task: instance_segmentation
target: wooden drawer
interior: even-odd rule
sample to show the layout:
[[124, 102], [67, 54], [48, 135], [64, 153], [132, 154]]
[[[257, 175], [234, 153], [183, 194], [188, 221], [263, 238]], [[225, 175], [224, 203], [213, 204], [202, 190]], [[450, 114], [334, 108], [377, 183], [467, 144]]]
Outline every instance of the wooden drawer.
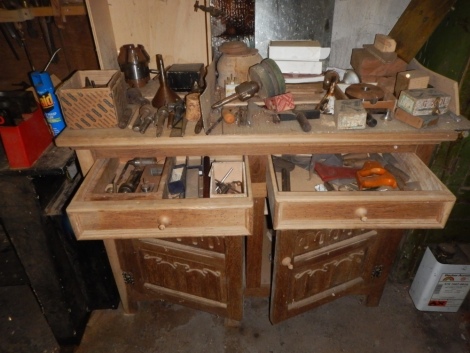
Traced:
[[267, 186], [271, 215], [275, 229], [319, 229], [323, 228], [382, 229], [407, 229], [430, 228], [443, 228], [455, 202], [455, 197], [438, 179], [418, 157], [412, 153], [398, 153], [393, 154], [400, 164], [400, 168], [407, 172], [413, 181], [419, 181], [421, 191], [331, 191], [323, 192], [315, 191], [315, 180], [310, 181], [309, 190], [282, 192], [280, 173], [276, 173], [271, 159], [267, 169]]
[[116, 158], [99, 159], [95, 163], [68, 207], [67, 212], [77, 239], [120, 239], [162, 237], [233, 236], [251, 235], [253, 226], [253, 203], [249, 167], [244, 157], [237, 157], [243, 164], [243, 174], [244, 195], [220, 195], [216, 198], [169, 198], [168, 183], [174, 163], [175, 158], [156, 158], [164, 164], [162, 175], [154, 180], [147, 180], [147, 182], [154, 181], [155, 186], [152, 192], [118, 193], [106, 193], [105, 189], [117, 174], [118, 176], [127, 161]]

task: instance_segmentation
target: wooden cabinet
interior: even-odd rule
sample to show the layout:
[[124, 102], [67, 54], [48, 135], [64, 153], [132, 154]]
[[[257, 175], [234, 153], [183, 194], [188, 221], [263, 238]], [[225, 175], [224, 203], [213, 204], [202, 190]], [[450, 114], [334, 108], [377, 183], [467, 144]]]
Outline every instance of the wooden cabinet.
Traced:
[[[366, 296], [366, 305], [378, 304], [399, 244], [405, 229], [443, 227], [455, 198], [425, 166], [436, 144], [457, 139], [461, 130], [470, 129], [468, 121], [458, 123], [447, 117], [442, 117], [437, 127], [425, 130], [417, 130], [395, 120], [388, 122], [379, 121], [376, 128], [352, 131], [337, 130], [330, 115], [312, 122], [312, 132], [302, 133], [296, 121], [283, 123], [283, 128], [270, 133], [252, 128], [244, 135], [216, 133], [208, 135], [193, 135], [194, 123], [188, 123], [184, 138], [155, 137], [151, 130], [145, 135], [121, 129], [64, 130], [56, 140], [56, 144], [75, 148], [86, 179], [68, 209], [72, 223], [80, 239], [103, 238], [124, 308], [130, 312], [136, 309], [136, 302], [143, 300], [164, 299], [221, 315], [233, 320], [241, 320], [243, 295], [271, 296], [271, 321], [276, 323], [345, 295], [357, 294]], [[240, 199], [166, 199], [162, 195], [138, 196], [106, 195], [93, 192], [108, 160], [118, 159], [122, 162], [135, 157], [164, 156], [207, 156], [221, 157], [226, 156], [246, 156], [248, 196]], [[279, 190], [277, 178], [270, 164], [272, 154], [282, 154], [347, 153], [394, 153], [411, 175], [420, 181], [422, 191], [366, 192], [286, 193]], [[275, 229], [273, 262], [268, 261], [271, 249], [266, 233], [266, 222], [270, 217]], [[160, 227], [159, 214], [170, 212], [171, 226]], [[267, 217], [265, 203], [268, 198], [271, 213]], [[357, 208], [366, 208], [366, 214], [357, 214]]]
[[123, 262], [122, 269], [122, 275], [132, 301], [162, 299], [209, 312], [238, 321], [242, 319], [243, 306], [242, 283], [243, 237], [184, 237], [182, 238], [167, 238], [157, 239], [153, 238], [117, 241], [117, 248]]

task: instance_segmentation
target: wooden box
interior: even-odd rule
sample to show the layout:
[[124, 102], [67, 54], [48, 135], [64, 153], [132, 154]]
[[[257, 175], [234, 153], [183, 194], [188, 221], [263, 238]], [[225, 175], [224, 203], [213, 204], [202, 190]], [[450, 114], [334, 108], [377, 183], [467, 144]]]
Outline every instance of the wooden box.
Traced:
[[395, 96], [399, 98], [401, 91], [411, 89], [422, 89], [428, 87], [429, 79], [429, 75], [425, 72], [421, 70], [411, 70], [398, 73], [396, 79], [394, 90]]
[[[272, 163], [268, 163], [267, 184], [269, 201], [274, 229], [280, 230], [289, 229], [321, 229], [325, 228], [360, 229], [398, 229], [443, 228], [455, 202], [455, 197], [416, 155], [412, 153], [396, 153], [392, 155], [398, 160], [400, 168], [410, 176], [410, 180], [419, 182], [421, 190], [413, 191], [315, 191], [315, 186], [323, 182], [317, 177], [310, 177], [308, 171], [304, 169], [304, 175], [296, 178], [291, 177], [291, 184], [297, 188], [290, 192], [283, 192], [281, 187], [282, 182]], [[302, 168], [296, 166], [291, 174]]]
[[397, 106], [412, 115], [421, 115], [442, 114], [446, 113], [451, 99], [449, 95], [442, 92], [434, 88], [426, 88], [422, 89], [415, 89], [405, 90], [401, 92], [397, 104]]
[[[57, 95], [59, 99], [64, 117], [68, 128], [73, 129], [85, 129], [117, 127], [119, 119], [124, 112], [127, 106], [126, 93], [127, 83], [126, 85], [123, 73], [117, 70], [90, 70], [86, 71], [77, 71], [57, 89]], [[87, 78], [95, 87], [86, 87]]]

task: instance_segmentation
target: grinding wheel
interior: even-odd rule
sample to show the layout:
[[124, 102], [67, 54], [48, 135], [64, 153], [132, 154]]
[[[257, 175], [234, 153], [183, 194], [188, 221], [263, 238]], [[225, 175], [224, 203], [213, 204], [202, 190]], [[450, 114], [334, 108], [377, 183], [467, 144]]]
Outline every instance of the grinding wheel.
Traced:
[[284, 94], [286, 91], [286, 86], [285, 79], [279, 67], [276, 62], [272, 59], [268, 58], [266, 58], [262, 60], [262, 64], [263, 64], [267, 67], [269, 67], [271, 72], [274, 76], [276, 78], [279, 89], [278, 95], [279, 94]]
[[264, 61], [265, 60], [261, 61], [260, 65], [263, 66], [268, 74], [269, 77], [274, 88], [274, 95], [279, 95], [280, 93], [280, 89], [278, 81], [274, 73], [269, 65]]
[[384, 97], [384, 91], [379, 87], [371, 84], [363, 83], [359, 83], [357, 84], [353, 84], [346, 88], [345, 93], [349, 98], [354, 99], [359, 99], [363, 101], [368, 101], [374, 103], [383, 99]]
[[258, 64], [249, 67], [249, 74], [250, 80], [255, 81], [260, 87], [258, 94], [260, 98], [265, 99], [271, 97], [275, 95], [275, 89], [272, 82], [268, 72], [262, 65]]

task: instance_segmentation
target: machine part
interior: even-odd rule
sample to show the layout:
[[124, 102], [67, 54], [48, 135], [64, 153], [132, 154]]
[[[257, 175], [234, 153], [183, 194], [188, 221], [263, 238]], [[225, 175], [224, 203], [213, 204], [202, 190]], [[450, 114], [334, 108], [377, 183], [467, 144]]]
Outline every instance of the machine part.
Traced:
[[328, 85], [326, 90], [327, 90], [325, 94], [317, 105], [316, 104], [315, 110], [318, 110], [323, 113], [330, 113], [329, 108], [328, 109], [330, 100], [335, 98], [335, 90], [339, 77], [336, 72], [332, 71], [337, 75], [333, 74], [329, 74], [329, 76], [325, 76], [324, 82], [323, 84], [324, 88], [327, 84]]
[[336, 71], [332, 70], [327, 70], [324, 75], [323, 86], [322, 86], [324, 90], [328, 91], [329, 90], [331, 85], [333, 82], [336, 83], [340, 81], [339, 75]]
[[281, 191], [290, 191], [291, 189], [290, 176], [290, 172], [294, 170], [295, 168], [295, 164], [287, 160], [280, 157], [274, 156], [272, 158], [275, 171], [277, 172], [281, 171]]
[[140, 168], [142, 169], [146, 166], [158, 164], [156, 158], [152, 157], [137, 157], [127, 161], [119, 176], [119, 177], [116, 182], [117, 185], [119, 185], [123, 178], [129, 167], [129, 166], [133, 166], [135, 170]]
[[129, 124], [130, 121], [132, 117], [132, 109], [128, 107], [129, 108], [126, 108], [119, 120], [118, 125], [119, 128], [122, 129], [126, 128]]
[[126, 181], [119, 186], [118, 193], [134, 193], [137, 188], [140, 182], [141, 177], [143, 173], [144, 169], [143, 167], [139, 167], [132, 170], [129, 175]]
[[238, 99], [242, 101], [246, 101], [253, 96], [259, 91], [260, 87], [258, 83], [253, 81], [246, 81], [235, 87], [235, 93], [219, 101], [212, 105], [212, 109], [218, 108], [236, 99]]
[[261, 64], [266, 68], [272, 79], [277, 82], [274, 85], [278, 87], [278, 91], [277, 95], [280, 95], [286, 93], [286, 85], [284, 75], [283, 75], [281, 70], [277, 64], [274, 60], [269, 58], [266, 58], [262, 60]]
[[353, 84], [346, 88], [345, 92], [346, 96], [352, 99], [359, 99], [363, 101], [367, 101], [373, 104], [384, 99], [384, 91], [378, 86], [366, 83], [359, 83], [357, 84]]
[[377, 125], [377, 121], [374, 117], [373, 118], [371, 114], [367, 113], [366, 120], [366, 125], [370, 127], [374, 127]]
[[141, 192], [145, 193], [152, 192], [155, 186], [155, 184], [154, 183], [150, 183], [143, 178], [142, 180], [141, 187]]
[[143, 134], [152, 123], [154, 123], [155, 119], [156, 111], [150, 104], [144, 104], [139, 110], [139, 114], [132, 128], [133, 130], [134, 131], [139, 132]]
[[139, 44], [136, 46], [133, 44], [126, 44], [121, 47], [117, 58], [120, 69], [124, 74], [125, 80], [130, 87], [142, 87], [146, 85], [150, 79], [150, 73], [148, 65], [150, 61], [150, 57], [143, 45]]
[[164, 106], [168, 106], [174, 103], [181, 101], [181, 99], [170, 87], [167, 81], [167, 77], [163, 61], [163, 58], [161, 54], [157, 54], [156, 58], [157, 62], [157, 66], [159, 73], [159, 81], [160, 85], [152, 101], [152, 105], [156, 108], [160, 108]]
[[135, 104], [139, 105], [150, 104], [149, 100], [143, 97], [140, 89], [136, 87], [131, 87], [126, 90], [126, 98], [128, 103], [131, 104]]
[[226, 180], [233, 170], [233, 168], [230, 168], [220, 181], [216, 180], [216, 186], [215, 191], [220, 194], [221, 193], [227, 193], [225, 192], [221, 192], [223, 187], [224, 187], [225, 180]]
[[386, 113], [382, 116], [382, 119], [385, 121], [389, 121], [393, 120], [393, 114], [391, 110], [392, 109], [387, 109]]
[[258, 95], [261, 99], [265, 99], [277, 95], [277, 91], [275, 88], [273, 81], [269, 72], [265, 68], [265, 67], [260, 64], [256, 64], [249, 68], [249, 76], [250, 80], [257, 83], [259, 87]]
[[360, 79], [359, 77], [355, 71], [351, 69], [347, 69], [349, 70], [346, 70], [343, 76], [342, 82], [346, 84], [353, 84], [360, 83]]
[[159, 108], [157, 112], [155, 121], [156, 127], [156, 137], [160, 137], [161, 136], [163, 132], [163, 128], [165, 120], [169, 117], [169, 113], [170, 113], [167, 107], [163, 106], [164, 107]]
[[170, 134], [170, 137], [182, 137], [184, 136], [186, 127], [188, 120], [183, 116], [184, 117], [180, 118], [177, 122], [173, 124]]

